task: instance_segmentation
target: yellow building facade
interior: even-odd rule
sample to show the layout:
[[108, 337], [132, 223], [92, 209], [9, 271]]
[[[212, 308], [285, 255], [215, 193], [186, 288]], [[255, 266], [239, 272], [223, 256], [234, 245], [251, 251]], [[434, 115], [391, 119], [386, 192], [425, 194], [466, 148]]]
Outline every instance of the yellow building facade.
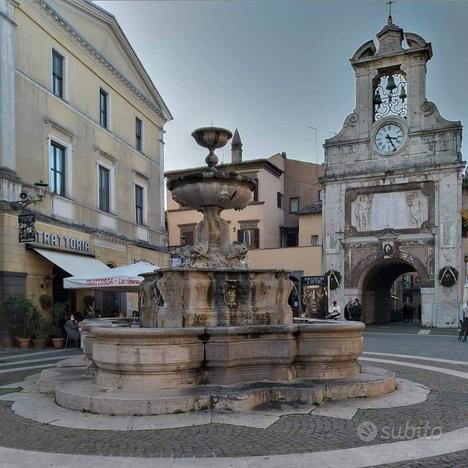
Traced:
[[[61, 287], [62, 278], [73, 274], [73, 263], [85, 264], [89, 259], [89, 270], [102, 264], [113, 267], [144, 260], [159, 266], [168, 266], [167, 239], [164, 216], [164, 124], [173, 117], [113, 16], [104, 10], [85, 0], [25, 0], [18, 3], [11, 0], [0, 0], [0, 89], [0, 299], [2, 304], [8, 295], [25, 295], [39, 305], [39, 297], [46, 295], [60, 301], [68, 301], [71, 312], [83, 309], [83, 295], [95, 295], [93, 291], [68, 292]], [[135, 296], [97, 294], [96, 306], [103, 314], [124, 313], [137, 307]], [[27, 242], [19, 242], [18, 219], [19, 214], [34, 214], [37, 233]], [[51, 251], [65, 254], [69, 265], [53, 263]]]

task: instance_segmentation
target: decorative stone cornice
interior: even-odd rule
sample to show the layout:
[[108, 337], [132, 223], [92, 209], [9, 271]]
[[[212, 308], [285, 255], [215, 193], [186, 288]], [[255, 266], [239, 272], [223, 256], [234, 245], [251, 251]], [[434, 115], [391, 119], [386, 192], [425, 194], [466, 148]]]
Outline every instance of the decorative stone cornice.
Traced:
[[4, 19], [5, 20], [11, 24], [12, 26], [17, 27], [17, 24], [6, 14], [0, 11], [0, 18]]
[[164, 114], [161, 108], [145, 95], [127, 78], [119, 71], [95, 48], [69, 23], [53, 8], [44, 0], [34, 0], [58, 25], [82, 50], [95, 60], [110, 73], [125, 87], [129, 90], [149, 108], [165, 121], [169, 120]]
[[9, 168], [0, 166], [0, 177], [1, 179], [5, 179], [14, 183], [21, 184], [22, 180], [15, 171]]
[[52, 128], [57, 130], [61, 132], [66, 135], [74, 142], [74, 141], [76, 137], [72, 130], [71, 130], [48, 118], [44, 118], [44, 122], [47, 128]]

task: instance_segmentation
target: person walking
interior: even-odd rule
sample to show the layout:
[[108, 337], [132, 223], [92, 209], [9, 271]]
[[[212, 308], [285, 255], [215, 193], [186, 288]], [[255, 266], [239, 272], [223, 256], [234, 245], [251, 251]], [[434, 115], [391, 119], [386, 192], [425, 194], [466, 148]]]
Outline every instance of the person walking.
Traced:
[[352, 310], [352, 320], [359, 321], [361, 321], [362, 311], [362, 307], [358, 299], [357, 298], [354, 300], [354, 304]]
[[402, 309], [402, 314], [403, 322], [404, 324], [408, 323], [409, 319], [409, 307], [407, 303], [405, 302]]
[[345, 305], [344, 310], [344, 319], [347, 320], [353, 320], [353, 316], [352, 311], [354, 305], [353, 303], [353, 299], [351, 298], [349, 298], [348, 303]]

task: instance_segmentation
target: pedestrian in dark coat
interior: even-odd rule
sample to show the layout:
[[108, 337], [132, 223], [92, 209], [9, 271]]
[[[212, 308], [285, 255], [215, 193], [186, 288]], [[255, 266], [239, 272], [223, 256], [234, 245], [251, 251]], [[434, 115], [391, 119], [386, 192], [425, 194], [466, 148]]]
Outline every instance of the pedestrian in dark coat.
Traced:
[[352, 320], [359, 321], [361, 321], [362, 309], [362, 307], [358, 299], [356, 297], [352, 310]]
[[353, 317], [352, 311], [354, 304], [352, 298], [349, 298], [349, 300], [347, 304], [345, 305], [344, 310], [344, 316], [345, 320], [353, 320], [352, 315]]

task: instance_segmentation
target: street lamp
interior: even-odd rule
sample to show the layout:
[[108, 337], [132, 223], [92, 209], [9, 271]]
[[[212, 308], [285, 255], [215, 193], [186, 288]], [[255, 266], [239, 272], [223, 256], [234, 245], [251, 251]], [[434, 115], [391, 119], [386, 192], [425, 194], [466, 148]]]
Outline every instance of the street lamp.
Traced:
[[315, 131], [315, 155], [316, 163], [318, 163], [318, 129], [315, 127], [307, 125], [307, 128], [311, 129]]
[[24, 189], [20, 194], [21, 200], [12, 203], [18, 207], [23, 208], [31, 204], [41, 203], [46, 194], [46, 190], [49, 185], [41, 180], [38, 182], [34, 183], [34, 191], [30, 192]]

